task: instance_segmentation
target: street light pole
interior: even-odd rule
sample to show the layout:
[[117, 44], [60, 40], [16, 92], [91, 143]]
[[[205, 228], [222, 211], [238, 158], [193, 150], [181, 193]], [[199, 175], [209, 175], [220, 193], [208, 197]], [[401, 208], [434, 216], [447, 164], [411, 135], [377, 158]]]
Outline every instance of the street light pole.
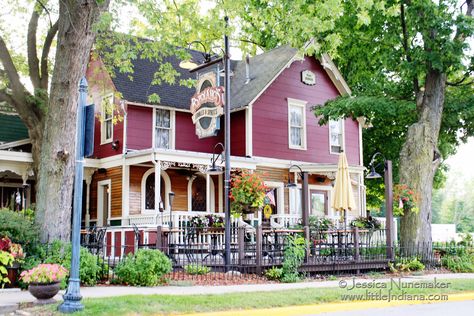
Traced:
[[231, 235], [230, 202], [229, 196], [230, 192], [230, 173], [231, 169], [230, 162], [230, 144], [231, 146], [230, 137], [230, 66], [229, 43], [229, 39], [227, 34], [228, 26], [228, 16], [225, 17], [226, 29], [224, 37], [225, 52], [224, 61], [224, 68], [225, 94], [224, 110], [225, 120], [224, 154], [225, 164], [224, 195], [225, 225], [225, 267], [226, 271], [230, 270], [231, 259], [230, 248]]
[[86, 79], [82, 77], [79, 87], [79, 100], [77, 108], [76, 129], [76, 140], [75, 157], [76, 163], [75, 168], [74, 189], [73, 212], [72, 239], [72, 251], [70, 276], [66, 293], [63, 297], [64, 299], [63, 303], [59, 305], [58, 310], [63, 313], [71, 313], [85, 309], [81, 302], [79, 269], [80, 265], [80, 231], [82, 207], [83, 178], [84, 160], [84, 147], [85, 125], [85, 113], [88, 87]]

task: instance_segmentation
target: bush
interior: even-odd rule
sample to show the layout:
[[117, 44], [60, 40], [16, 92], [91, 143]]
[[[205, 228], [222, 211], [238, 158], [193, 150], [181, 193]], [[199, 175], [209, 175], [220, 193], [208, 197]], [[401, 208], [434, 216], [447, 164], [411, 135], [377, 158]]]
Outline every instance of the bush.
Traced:
[[134, 254], [128, 254], [123, 261], [119, 263], [115, 269], [115, 273], [120, 282], [128, 285], [149, 286], [154, 286], [163, 282], [163, 276], [172, 271], [172, 265], [170, 259], [159, 250], [145, 249], [140, 249]]
[[273, 267], [267, 270], [266, 269], [265, 276], [270, 280], [279, 280], [281, 279], [283, 274], [283, 269], [281, 268]]
[[[66, 243], [59, 241], [55, 241], [48, 246], [44, 246], [38, 253], [37, 256], [27, 258], [22, 266], [22, 269], [27, 269], [40, 263], [55, 263], [63, 266], [70, 271], [72, 252], [72, 247], [70, 243]], [[100, 278], [104, 270], [108, 271], [108, 266], [104, 264], [103, 260], [92, 254], [85, 248], [81, 246], [80, 253], [80, 266], [79, 275], [82, 284], [89, 286], [95, 285]]]
[[289, 235], [287, 238], [288, 245], [286, 247], [284, 251], [284, 258], [282, 266], [282, 274], [281, 281], [287, 283], [296, 282], [300, 280], [298, 269], [303, 262], [305, 256], [307, 243], [303, 237], [293, 236]]
[[14, 243], [18, 243], [22, 246], [27, 255], [36, 251], [36, 249], [39, 245], [39, 233], [37, 228], [34, 224], [32, 216], [23, 215], [24, 213], [15, 212], [7, 209], [0, 209], [0, 236], [4, 237], [5, 236], [9, 238]]
[[425, 269], [425, 265], [416, 258], [412, 258], [414, 259], [403, 259], [399, 260], [396, 264], [389, 263], [389, 268], [393, 273], [400, 272], [407, 272], [422, 271]]
[[465, 253], [465, 254], [459, 256], [457, 255], [451, 256], [453, 255], [447, 255], [442, 258], [442, 266], [454, 272], [461, 273], [470, 273], [474, 272], [474, 254]]
[[210, 271], [211, 273], [211, 268], [210, 268], [206, 266], [194, 264], [195, 265], [191, 264], [192, 265], [188, 265], [184, 266], [184, 268], [185, 272], [191, 275], [204, 275], [209, 273]]

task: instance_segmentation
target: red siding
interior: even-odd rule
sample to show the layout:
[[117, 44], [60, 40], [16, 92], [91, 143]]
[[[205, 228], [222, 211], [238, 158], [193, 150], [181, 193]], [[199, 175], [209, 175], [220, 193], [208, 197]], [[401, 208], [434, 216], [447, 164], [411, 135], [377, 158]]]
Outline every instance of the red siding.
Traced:
[[224, 142], [223, 134], [224, 122], [223, 117], [221, 117], [221, 128], [217, 136], [207, 138], [199, 139], [195, 132], [195, 126], [192, 122], [191, 113], [185, 112], [176, 112], [176, 131], [175, 148], [178, 150], [182, 150], [199, 152], [212, 153], [214, 146], [219, 142]]
[[153, 133], [152, 135], [153, 115], [153, 109], [148, 107], [144, 107], [136, 106], [129, 105], [127, 109], [127, 116], [128, 120], [127, 125], [127, 148], [135, 150], [147, 149], [152, 147], [152, 141]]
[[241, 110], [231, 114], [231, 155], [236, 156], [246, 156], [246, 139], [245, 118], [246, 110]]
[[[284, 70], [280, 75], [257, 100], [253, 106], [253, 152], [254, 156], [268, 157], [281, 159], [294, 160], [316, 163], [337, 163], [338, 155], [330, 154], [329, 149], [329, 131], [328, 126], [318, 126], [318, 120], [312, 112], [311, 107], [318, 104], [323, 104], [328, 100], [337, 97], [339, 93], [318, 61], [313, 58], [306, 57], [303, 62], [294, 62], [289, 68]], [[289, 149], [288, 130], [288, 104], [287, 97], [306, 101], [307, 146], [306, 150]], [[359, 165], [359, 152], [358, 123], [350, 119], [345, 121], [345, 148], [349, 164]], [[301, 81], [301, 72], [308, 69], [316, 73], [316, 85], [312, 86], [305, 85]]]
[[[94, 152], [93, 156], [99, 158], [103, 158], [116, 155], [122, 153], [123, 147], [123, 120], [113, 125], [113, 140], [119, 140], [119, 145], [117, 149], [112, 149], [112, 142], [101, 145], [101, 123], [97, 117], [95, 123], [94, 138]], [[124, 115], [116, 113], [115, 115]]]

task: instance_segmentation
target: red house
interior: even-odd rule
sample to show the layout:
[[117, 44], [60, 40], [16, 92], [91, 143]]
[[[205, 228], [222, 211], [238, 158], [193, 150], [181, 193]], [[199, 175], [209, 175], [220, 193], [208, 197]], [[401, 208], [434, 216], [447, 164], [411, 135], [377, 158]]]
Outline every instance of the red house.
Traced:
[[[152, 84], [154, 72], [160, 65], [146, 59], [134, 59], [133, 81], [130, 75], [118, 72], [111, 78], [104, 72], [101, 60], [91, 60], [87, 73], [90, 101], [96, 104], [97, 117], [95, 135], [95, 157], [87, 159], [85, 175], [86, 205], [84, 219], [85, 226], [91, 225], [128, 227], [134, 224], [141, 226], [168, 225], [171, 219], [174, 226], [199, 213], [223, 213], [223, 175], [209, 176], [205, 172], [210, 162], [214, 146], [223, 140], [223, 118], [217, 118], [216, 124], [221, 123], [222, 128], [214, 137], [198, 138], [190, 109], [191, 99], [196, 90], [177, 85]], [[232, 61], [231, 94], [231, 165], [233, 169], [246, 169], [261, 173], [266, 185], [273, 190], [275, 200], [271, 222], [274, 227], [293, 225], [301, 218], [301, 184], [298, 191], [286, 188], [287, 181], [300, 181], [290, 166], [297, 165], [309, 173], [309, 214], [332, 217], [339, 217], [331, 207], [331, 193], [340, 151], [346, 152], [353, 185], [353, 193], [359, 208], [348, 213], [350, 217], [365, 215], [365, 196], [363, 174], [361, 124], [351, 119], [333, 121], [321, 127], [311, 108], [338, 96], [350, 94], [350, 90], [329, 56], [323, 55], [320, 59], [300, 55], [297, 49], [283, 46], [244, 61]], [[179, 61], [171, 57], [164, 62], [170, 62], [183, 78], [190, 78], [194, 75], [179, 67]], [[149, 97], [157, 94], [161, 100], [156, 103], [149, 102]], [[192, 51], [194, 59], [202, 58], [201, 53]], [[254, 221], [262, 221], [260, 214], [254, 216]], [[123, 242], [124, 236], [120, 235], [115, 242]], [[175, 192], [171, 206], [170, 192]]]

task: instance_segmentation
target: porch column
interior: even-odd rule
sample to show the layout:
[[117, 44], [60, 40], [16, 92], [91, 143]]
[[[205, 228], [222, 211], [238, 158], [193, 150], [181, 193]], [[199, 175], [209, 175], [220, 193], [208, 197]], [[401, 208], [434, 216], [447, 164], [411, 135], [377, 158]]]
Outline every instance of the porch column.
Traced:
[[92, 176], [95, 170], [90, 168], [85, 168], [84, 171], [84, 179], [86, 183], [86, 204], [85, 221], [85, 225], [86, 227], [90, 226], [90, 187], [92, 179]]
[[[161, 163], [162, 162], [158, 161], [155, 164], [155, 177], [154, 179], [155, 183], [154, 202], [155, 210], [156, 214], [158, 214], [160, 206], [161, 198], [160, 194], [161, 190]], [[164, 208], [168, 210], [169, 209], [169, 205], [164, 205]]]
[[126, 164], [124, 159], [122, 167], [122, 225], [128, 225], [130, 224], [129, 213], [129, 199], [130, 177], [130, 166]]
[[218, 212], [223, 212], [223, 199], [224, 195], [223, 188], [223, 176], [224, 175], [220, 174], [218, 176]]
[[209, 212], [211, 211], [211, 194], [210, 179], [210, 175], [208, 174], [206, 174], [206, 211]]

